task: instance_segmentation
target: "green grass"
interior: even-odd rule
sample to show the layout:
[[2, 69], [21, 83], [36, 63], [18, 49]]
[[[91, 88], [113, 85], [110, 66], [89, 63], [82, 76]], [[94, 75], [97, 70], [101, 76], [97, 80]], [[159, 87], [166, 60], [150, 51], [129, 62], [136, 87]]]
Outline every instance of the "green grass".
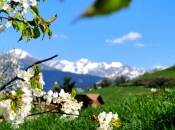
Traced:
[[[122, 124], [119, 130], [174, 130], [175, 128], [175, 88], [169, 92], [165, 92], [162, 90], [157, 93], [150, 93], [150, 89], [142, 88], [128, 88], [113, 87], [92, 91], [96, 93], [98, 92], [103, 96], [106, 101], [110, 102], [97, 108], [89, 108], [81, 110], [80, 113], [82, 115], [90, 115], [94, 114], [97, 115], [103, 111], [110, 112], [110, 111], [114, 113], [117, 112]], [[57, 130], [94, 130], [98, 123], [92, 121], [88, 118], [80, 117], [72, 121], [66, 122], [60, 119], [60, 114], [49, 114], [40, 116], [37, 120], [28, 120], [23, 124], [21, 126], [19, 130]], [[0, 130], [10, 130], [10, 125], [6, 123], [1, 123]], [[124, 97], [119, 97], [124, 95]], [[117, 100], [115, 100], [117, 96]]]
[[150, 88], [138, 87], [117, 87], [113, 86], [115, 87], [109, 87], [101, 89], [97, 89], [92, 91], [87, 91], [83, 93], [96, 93], [100, 94], [103, 99], [105, 103], [107, 103], [111, 101], [113, 102], [114, 101], [122, 100], [128, 97], [130, 97], [136, 95], [145, 95], [150, 93], [150, 91], [151, 93]]
[[173, 67], [170, 67], [166, 69], [160, 71], [154, 72], [156, 73], [147, 74], [143, 76], [140, 76], [139, 79], [150, 79], [151, 78], [162, 77], [175, 78], [175, 66], [171, 66]]

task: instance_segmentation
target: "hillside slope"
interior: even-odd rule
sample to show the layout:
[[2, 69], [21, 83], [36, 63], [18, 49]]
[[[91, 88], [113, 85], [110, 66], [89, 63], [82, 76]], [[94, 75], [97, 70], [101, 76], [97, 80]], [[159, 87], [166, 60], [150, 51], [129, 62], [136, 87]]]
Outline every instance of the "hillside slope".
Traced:
[[122, 85], [137, 85], [135, 86], [140, 85], [154, 85], [156, 84], [160, 86], [165, 85], [175, 85], [175, 66], [172, 66], [163, 70], [158, 71], [153, 73], [146, 73], [143, 75], [139, 77], [132, 80], [130, 80]]

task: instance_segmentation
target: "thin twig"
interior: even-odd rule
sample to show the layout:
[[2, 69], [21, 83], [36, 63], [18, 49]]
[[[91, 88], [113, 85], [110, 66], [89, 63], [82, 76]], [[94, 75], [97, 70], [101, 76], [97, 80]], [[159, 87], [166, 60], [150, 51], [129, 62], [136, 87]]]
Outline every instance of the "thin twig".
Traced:
[[[28, 67], [27, 68], [26, 70], [25, 68], [26, 72], [28, 68], [35, 66], [34, 65], [42, 63], [52, 59], [58, 56], [58, 55], [59, 54], [55, 55], [49, 58], [42, 60], [38, 61], [34, 63]], [[0, 87], [0, 91], [5, 90], [3, 89], [7, 88], [7, 86], [17, 79], [24, 80], [20, 78], [16, 76], [17, 77], [15, 77], [9, 81], [9, 82], [4, 85]]]
[[27, 117], [37, 115], [45, 114], [46, 113], [50, 113], [55, 114], [53, 113], [63, 114], [70, 115], [74, 116], [83, 117], [91, 118], [91, 116], [87, 115], [78, 115], [67, 113], [57, 111], [59, 112], [52, 111], [58, 109], [56, 108], [55, 108], [47, 111], [45, 111], [36, 113], [28, 115]]
[[58, 54], [55, 55], [49, 58], [42, 60], [36, 62], [29, 66], [26, 70], [27, 72], [27, 69], [33, 67], [34, 65], [42, 63], [52, 59], [58, 56]]
[[70, 115], [74, 116], [83, 117], [91, 118], [91, 116], [87, 115], [77, 115], [68, 113], [60, 112], [62, 113], [58, 112], [50, 112], [54, 114], [55, 113], [63, 114]]
[[12, 20], [21, 22], [26, 23], [24, 20], [20, 20], [20, 19], [9, 16], [8, 18], [6, 17], [0, 16], [1, 19], [7, 19], [9, 21], [14, 21]]
[[51, 112], [57, 108], [53, 108], [55, 109], [52, 109], [48, 111], [40, 112], [28, 115], [27, 117], [37, 115], [39, 115]]

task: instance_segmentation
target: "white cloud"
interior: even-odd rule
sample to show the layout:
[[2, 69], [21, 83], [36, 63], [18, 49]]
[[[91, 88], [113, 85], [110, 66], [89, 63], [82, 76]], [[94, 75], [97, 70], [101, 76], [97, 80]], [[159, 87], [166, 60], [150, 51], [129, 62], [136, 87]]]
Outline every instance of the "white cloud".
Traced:
[[142, 35], [136, 32], [131, 32], [119, 38], [111, 40], [107, 39], [106, 42], [117, 44], [122, 44], [126, 41], [133, 40], [135, 40], [142, 37]]
[[57, 35], [59, 34], [55, 34], [54, 33], [53, 38], [55, 38], [68, 39], [68, 36], [63, 34]]
[[141, 43], [137, 43], [133, 46], [140, 47], [144, 47], [145, 45]]
[[62, 34], [58, 36], [61, 38], [64, 39], [68, 39], [67, 35]]
[[53, 37], [54, 38], [58, 38], [58, 34], [54, 34]]

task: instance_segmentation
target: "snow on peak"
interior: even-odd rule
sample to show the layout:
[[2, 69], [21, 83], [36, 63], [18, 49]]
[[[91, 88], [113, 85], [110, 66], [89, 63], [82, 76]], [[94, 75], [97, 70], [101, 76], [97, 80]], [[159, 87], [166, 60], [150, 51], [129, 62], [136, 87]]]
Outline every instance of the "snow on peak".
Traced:
[[150, 72], [154, 72], [165, 69], [168, 67], [166, 66], [156, 65], [152, 67], [149, 71]]
[[20, 59], [25, 58], [27, 56], [33, 57], [31, 55], [25, 51], [18, 49], [12, 49], [14, 50], [10, 50], [8, 53], [15, 55], [16, 57], [20, 57]]
[[[108, 64], [105, 62], [93, 62], [87, 59], [83, 58], [79, 60], [78, 60], [75, 62], [70, 62], [66, 60], [56, 61], [52, 61], [48, 63], [49, 66], [62, 71], [74, 73], [83, 74], [88, 74], [104, 77], [106, 76], [113, 77], [113, 75], [115, 75], [114, 71], [116, 70], [114, 69], [118, 69], [122, 67], [123, 65], [119, 62], [112, 62], [109, 64]], [[109, 72], [106, 72], [107, 71]]]
[[121, 67], [123, 65], [119, 62], [112, 62], [111, 65], [113, 67]]
[[79, 62], [86, 63], [90, 60], [83, 58], [78, 61]]
[[[56, 61], [51, 61], [47, 64], [51, 67], [65, 72], [68, 72], [82, 74], [86, 74], [98, 76], [102, 77], [106, 77], [115, 78], [116, 76], [125, 75], [126, 75], [128, 79], [131, 79], [140, 76], [138, 75], [143, 75], [147, 70], [143, 68], [138, 68], [128, 65], [123, 65], [119, 62], [112, 62], [108, 64], [109, 63], [103, 62], [93, 62], [87, 59], [83, 58], [79, 60], [78, 60], [75, 62], [71, 62], [66, 60]], [[156, 66], [152, 69], [157, 70], [164, 69], [164, 67], [160, 66]]]
[[108, 64], [104, 62], [102, 62], [104, 65], [105, 69], [112, 68], [110, 67], [118, 68], [122, 66], [123, 65], [119, 62], [112, 62], [109, 64]]

